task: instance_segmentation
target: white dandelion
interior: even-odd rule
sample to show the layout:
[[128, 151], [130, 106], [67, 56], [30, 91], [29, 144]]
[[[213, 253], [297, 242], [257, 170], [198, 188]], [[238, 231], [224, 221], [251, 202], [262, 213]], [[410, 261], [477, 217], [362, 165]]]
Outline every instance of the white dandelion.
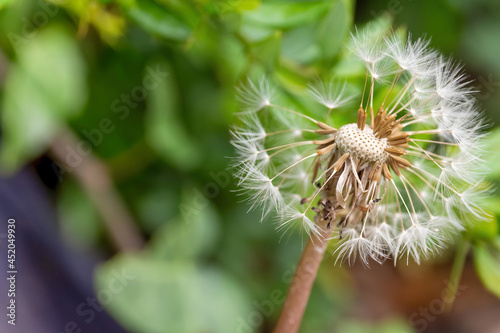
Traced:
[[243, 106], [242, 125], [233, 132], [233, 143], [237, 152], [237, 174], [243, 191], [248, 192], [252, 208], [263, 207], [264, 215], [274, 210], [279, 219], [278, 229], [285, 231], [298, 224], [309, 234], [318, 234], [318, 225], [322, 223], [335, 231], [338, 242], [335, 253], [339, 261], [346, 260], [351, 264], [357, 257], [366, 265], [372, 260], [380, 263], [388, 259], [412, 259], [417, 263], [438, 253], [456, 232], [464, 229], [467, 221], [487, 218], [486, 214], [478, 205], [486, 190], [482, 182], [484, 174], [480, 146], [484, 124], [461, 66], [432, 50], [426, 39], [406, 40], [395, 34], [376, 39], [364, 32], [355, 31], [349, 46], [352, 52], [367, 68], [364, 88], [360, 92], [359, 107], [351, 111], [351, 122], [333, 128], [336, 113], [333, 109], [346, 106], [354, 97], [346, 92], [346, 83], [340, 81], [316, 82], [308, 87], [312, 97], [326, 108], [324, 118], [316, 119], [307, 114], [273, 103], [270, 85], [264, 80], [239, 88]]

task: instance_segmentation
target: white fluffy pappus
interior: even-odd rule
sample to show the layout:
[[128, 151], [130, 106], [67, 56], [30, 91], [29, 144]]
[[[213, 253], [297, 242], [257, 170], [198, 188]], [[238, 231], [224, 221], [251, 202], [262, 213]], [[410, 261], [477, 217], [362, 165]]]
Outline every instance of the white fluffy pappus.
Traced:
[[298, 225], [309, 234], [318, 234], [318, 222], [322, 221], [335, 230], [337, 260], [352, 263], [357, 259], [367, 266], [371, 260], [380, 263], [387, 260], [412, 259], [417, 263], [440, 252], [467, 223], [488, 218], [478, 204], [488, 189], [483, 180], [484, 174], [481, 145], [485, 124], [461, 66], [430, 48], [428, 40], [404, 38], [394, 33], [379, 39], [360, 29], [351, 34], [350, 53], [366, 66], [365, 84], [359, 91], [359, 107], [351, 108], [351, 121], [334, 128], [337, 109], [347, 110], [357, 94], [347, 93], [347, 83], [339, 79], [313, 82], [308, 86], [311, 97], [326, 108], [321, 119], [273, 102], [272, 86], [263, 79], [255, 83], [250, 81], [238, 89], [243, 106], [239, 124], [232, 132], [236, 156], [235, 167], [241, 189], [253, 208], [261, 207], [264, 217], [272, 211], [276, 212], [278, 230], [285, 232]]

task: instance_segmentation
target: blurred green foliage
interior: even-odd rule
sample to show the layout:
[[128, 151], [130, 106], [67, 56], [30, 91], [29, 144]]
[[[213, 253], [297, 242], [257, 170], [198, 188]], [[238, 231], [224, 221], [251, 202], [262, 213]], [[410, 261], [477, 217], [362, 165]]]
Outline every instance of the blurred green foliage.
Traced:
[[[359, 21], [377, 20], [372, 26], [374, 35], [395, 27], [393, 21], [417, 35], [428, 33], [435, 47], [464, 58], [470, 69], [476, 71], [487, 116], [498, 121], [500, 66], [495, 49], [500, 22], [489, 9], [495, 3], [487, 1], [472, 7], [468, 1], [401, 1], [395, 10], [385, 1], [357, 2], [346, 0], [288, 1], [228, 0], [146, 0], [0, 1], [0, 62], [2, 142], [1, 162], [3, 169], [11, 172], [45, 152], [61, 131], [70, 130], [91, 144], [92, 151], [108, 166], [118, 189], [148, 240], [147, 248], [139, 254], [119, 254], [101, 266], [96, 273], [96, 292], [105, 290], [116, 272], [125, 271], [133, 277], [126, 288], [105, 304], [110, 313], [131, 332], [246, 332], [269, 331], [276, 319], [303, 241], [300, 235], [292, 235], [281, 242], [271, 223], [258, 224], [259, 213], [247, 213], [247, 205], [237, 203], [241, 199], [234, 192], [227, 157], [231, 155], [228, 128], [237, 109], [234, 87], [247, 77], [266, 75], [283, 89], [284, 102], [312, 115], [318, 109], [305, 96], [306, 83], [317, 77], [341, 76], [353, 79], [354, 84], [362, 84], [364, 70], [352, 62], [344, 45], [355, 19], [355, 6]], [[302, 328], [303, 332], [412, 332], [406, 319], [372, 325], [344, 319], [352, 301], [351, 279], [347, 270], [334, 267], [331, 259], [327, 258], [311, 297]], [[57, 203], [65, 233], [71, 243], [83, 250], [109, 250], [109, 240], [100, 217], [82, 188], [66, 174], [59, 186]], [[491, 222], [479, 224], [467, 233], [472, 240], [475, 265], [483, 282], [495, 295], [500, 295], [499, 244], [500, 197], [496, 191], [485, 205], [493, 217]], [[496, 129], [488, 140], [486, 149], [493, 150], [486, 162], [492, 169], [488, 180], [500, 184], [500, 157], [495, 149], [500, 143], [500, 132]], [[100, 130], [103, 119], [109, 120], [112, 130], [105, 132]], [[339, 121], [351, 121], [349, 111], [338, 114]]]
[[11, 170], [18, 167], [29, 159], [39, 155], [46, 147], [52, 138], [65, 124], [67, 119], [81, 111], [86, 99], [87, 89], [85, 79], [85, 63], [76, 42], [63, 27], [52, 25], [39, 33], [35, 39], [18, 50], [16, 62], [10, 67], [4, 93], [2, 120], [4, 125], [3, 140], [4, 146], [1, 156], [2, 163], [5, 168]]

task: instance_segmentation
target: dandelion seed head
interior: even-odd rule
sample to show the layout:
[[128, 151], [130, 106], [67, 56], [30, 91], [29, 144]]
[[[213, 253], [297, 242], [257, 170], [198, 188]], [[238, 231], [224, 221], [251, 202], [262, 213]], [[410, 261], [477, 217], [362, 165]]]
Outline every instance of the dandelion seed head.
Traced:
[[[489, 218], [479, 205], [489, 188], [485, 185], [481, 143], [485, 124], [461, 66], [430, 49], [428, 39], [402, 38], [400, 34], [381, 37], [357, 30], [352, 34], [349, 49], [366, 67], [365, 87], [361, 87], [358, 94], [347, 94], [348, 82], [335, 79], [324, 81], [317, 80], [309, 85], [310, 95], [325, 108], [323, 117], [317, 119], [288, 107], [271, 104], [272, 88], [268, 81], [249, 82], [239, 89], [242, 104], [241, 125], [233, 129], [231, 142], [237, 151], [235, 165], [241, 191], [248, 201], [251, 209], [261, 208], [263, 218], [272, 211], [277, 213], [277, 229], [283, 233], [298, 227], [309, 235], [320, 235], [321, 228], [330, 228], [338, 262], [347, 261], [350, 265], [357, 259], [367, 266], [371, 262], [382, 263], [388, 259], [421, 262], [439, 253], [458, 231], [464, 230], [468, 222]], [[341, 107], [348, 111], [340, 120], [332, 110]], [[359, 107], [350, 109], [349, 102], [359, 95]], [[264, 126], [259, 119], [268, 119]], [[340, 124], [346, 117], [350, 120]]]
[[337, 147], [341, 153], [348, 153], [355, 158], [365, 161], [377, 162], [375, 161], [385, 162], [389, 155], [385, 150], [387, 146], [387, 138], [382, 139], [375, 136], [372, 129], [367, 126], [362, 130], [355, 124], [348, 124], [341, 127], [337, 132], [336, 137]]

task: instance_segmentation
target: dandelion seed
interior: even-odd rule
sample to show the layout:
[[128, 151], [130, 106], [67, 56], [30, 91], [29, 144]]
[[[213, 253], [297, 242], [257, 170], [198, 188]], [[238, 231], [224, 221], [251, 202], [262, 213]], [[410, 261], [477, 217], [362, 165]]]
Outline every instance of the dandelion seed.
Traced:
[[309, 91], [312, 97], [318, 102], [330, 109], [335, 109], [345, 105], [351, 101], [355, 96], [346, 96], [345, 89], [346, 91], [346, 82], [341, 83], [341, 80], [336, 80], [333, 78], [328, 82], [324, 82], [318, 79], [313, 83], [309, 83]]
[[261, 78], [257, 84], [249, 80], [246, 86], [244, 86], [237, 88], [239, 94], [239, 98], [243, 106], [243, 113], [251, 113], [260, 110], [265, 107], [270, 105], [273, 93], [269, 85], [269, 84], [265, 78]]

